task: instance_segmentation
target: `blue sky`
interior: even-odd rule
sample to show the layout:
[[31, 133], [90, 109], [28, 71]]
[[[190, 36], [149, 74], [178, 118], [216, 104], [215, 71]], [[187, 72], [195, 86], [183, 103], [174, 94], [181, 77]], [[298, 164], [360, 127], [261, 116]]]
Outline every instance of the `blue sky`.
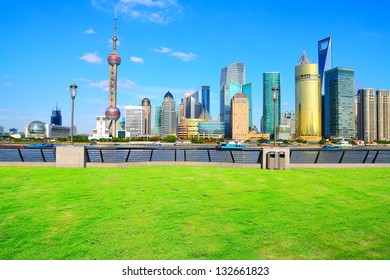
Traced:
[[247, 69], [247, 82], [253, 82], [253, 118], [255, 125], [259, 127], [262, 110], [262, 72], [281, 71], [282, 110], [294, 110], [294, 68], [304, 49], [313, 62], [317, 63], [317, 41], [332, 35], [333, 45], [333, 66], [354, 67], [356, 84], [378, 89], [390, 89], [389, 55], [390, 37], [389, 4], [385, 1], [300, 1], [224, 0], [74, 0], [62, 1], [40, 0], [0, 1], [0, 27], [2, 63], [0, 69], [0, 123], [7, 131], [11, 126], [22, 130], [24, 125], [35, 120], [50, 122], [51, 111], [57, 102], [62, 111], [64, 125], [70, 125], [71, 102], [68, 85], [75, 83], [80, 87], [75, 103], [75, 124], [80, 132], [90, 133], [95, 125], [95, 117], [104, 113], [107, 106], [107, 96], [108, 65], [106, 59], [112, 48], [111, 38], [113, 33], [114, 5], [118, 7], [117, 28], [119, 43], [117, 50], [123, 60], [118, 71], [118, 106], [137, 105], [142, 98], [147, 97], [152, 100], [152, 105], [160, 105], [164, 95], [169, 89], [178, 102], [187, 90], [200, 89], [202, 85], [209, 85], [211, 89], [211, 115], [216, 119], [219, 114], [219, 84], [221, 68], [235, 62], [245, 62]]

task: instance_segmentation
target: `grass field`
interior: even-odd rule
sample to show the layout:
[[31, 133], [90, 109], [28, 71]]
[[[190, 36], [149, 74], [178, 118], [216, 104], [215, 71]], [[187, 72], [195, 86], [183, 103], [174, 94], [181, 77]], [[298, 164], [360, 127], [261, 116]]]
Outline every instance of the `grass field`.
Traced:
[[390, 169], [297, 169], [285, 171], [272, 171], [256, 169], [241, 169], [210, 167], [144, 167], [105, 169], [65, 169], [29, 167], [0, 167], [0, 259], [226, 259], [390, 259]]

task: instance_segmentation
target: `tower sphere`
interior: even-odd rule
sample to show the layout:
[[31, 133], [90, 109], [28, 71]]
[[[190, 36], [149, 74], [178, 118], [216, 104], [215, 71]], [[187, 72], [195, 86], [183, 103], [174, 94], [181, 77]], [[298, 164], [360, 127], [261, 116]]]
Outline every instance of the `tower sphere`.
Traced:
[[45, 124], [43, 122], [39, 121], [32, 121], [28, 126], [28, 132], [31, 134], [44, 134], [46, 130], [45, 128]]
[[105, 115], [108, 120], [113, 120], [117, 121], [120, 117], [121, 114], [119, 109], [117, 107], [113, 107], [111, 106], [106, 109]]
[[107, 60], [108, 64], [113, 65], [111, 66], [116, 65], [120, 65], [121, 61], [121, 56], [120, 58], [119, 54], [115, 53], [110, 53], [112, 54], [108, 55]]

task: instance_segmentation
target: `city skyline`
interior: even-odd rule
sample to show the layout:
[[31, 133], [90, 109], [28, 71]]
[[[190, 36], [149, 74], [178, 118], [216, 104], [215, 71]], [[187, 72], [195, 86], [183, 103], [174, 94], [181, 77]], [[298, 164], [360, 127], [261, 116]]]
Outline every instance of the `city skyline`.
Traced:
[[[63, 3], [41, 0], [35, 1], [2, 2], [0, 6], [3, 11], [7, 11], [0, 20], [2, 38], [7, 38], [7, 43], [1, 46], [4, 54], [0, 77], [0, 124], [7, 131], [12, 127], [22, 130], [25, 124], [37, 120], [49, 123], [51, 110], [57, 104], [61, 108], [64, 126], [70, 126], [71, 99], [69, 93], [69, 84], [76, 83], [79, 87], [79, 93], [75, 101], [75, 123], [79, 132], [91, 134], [96, 124], [96, 116], [103, 115], [107, 107], [107, 64], [105, 59], [112, 49], [112, 25], [114, 17], [114, 5], [118, 8], [117, 35], [119, 39], [117, 49], [123, 59], [118, 76], [118, 104], [123, 116], [125, 106], [138, 105], [143, 98], [150, 98], [152, 107], [161, 105], [165, 93], [169, 90], [178, 102], [188, 90], [201, 90], [202, 85], [210, 85], [210, 109], [213, 119], [217, 119], [219, 114], [219, 82], [221, 69], [235, 62], [246, 63], [246, 80], [252, 82], [253, 122], [259, 128], [262, 114], [262, 72], [281, 72], [281, 86], [283, 90], [281, 111], [291, 111], [295, 109], [294, 68], [303, 49], [313, 59], [317, 57], [317, 42], [331, 35], [333, 64], [337, 66], [355, 68], [355, 85], [367, 88], [386, 89], [390, 87], [388, 80], [389, 72], [386, 63], [390, 24], [386, 20], [386, 1], [380, 1], [374, 6], [356, 5], [331, 1], [326, 5], [314, 3], [303, 7], [287, 1], [278, 2], [278, 6], [257, 1], [212, 1], [206, 6], [200, 1], [69, 1]], [[366, 14], [376, 14], [367, 18]]]

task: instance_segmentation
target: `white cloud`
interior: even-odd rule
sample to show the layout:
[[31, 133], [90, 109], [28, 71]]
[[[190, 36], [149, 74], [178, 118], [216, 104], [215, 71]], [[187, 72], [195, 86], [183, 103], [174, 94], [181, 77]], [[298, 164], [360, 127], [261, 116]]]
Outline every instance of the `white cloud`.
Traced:
[[118, 82], [118, 88], [127, 89], [132, 89], [137, 87], [137, 84], [134, 82], [130, 80], [124, 79], [119, 79]]
[[171, 55], [176, 57], [184, 61], [188, 62], [195, 59], [197, 56], [197, 55], [191, 52], [192, 53], [185, 53], [177, 51], [176, 51], [171, 54]]
[[[119, 0], [117, 7], [118, 7], [118, 12], [126, 16], [128, 16], [134, 19], [141, 20], [158, 24], [165, 24], [170, 22], [176, 17], [183, 13], [183, 8], [181, 4], [176, 0]], [[106, 0], [94, 0], [93, 6], [99, 9]]]
[[84, 32], [87, 34], [91, 34], [89, 35], [93, 34], [97, 34], [93, 29], [92, 27], [88, 29]]
[[144, 63], [144, 62], [143, 58], [137, 57], [133, 57], [133, 55], [130, 59], [132, 62], [137, 63]]
[[159, 49], [155, 49], [152, 51], [162, 53], [167, 53], [171, 52], [171, 49], [170, 49], [166, 47], [160, 47]]
[[[134, 82], [130, 80], [126, 79], [119, 79], [117, 82], [117, 87], [120, 89], [127, 89], [127, 90], [136, 88], [137, 86], [138, 85]], [[96, 87], [101, 89], [104, 91], [108, 92], [109, 88], [109, 82], [108, 80], [104, 80], [102, 81], [92, 82], [88, 84], [88, 87]]]
[[93, 53], [87, 53], [83, 55], [80, 59], [86, 61], [90, 63], [101, 63], [102, 61], [102, 60], [97, 54], [97, 52]]
[[290, 104], [288, 102], [284, 102], [283, 104], [284, 106], [288, 106]]
[[165, 47], [162, 46], [162, 47], [151, 50], [154, 52], [169, 54], [182, 60], [188, 62], [196, 59], [197, 55], [191, 52], [190, 53], [186, 53], [179, 51], [173, 51], [169, 48]]

